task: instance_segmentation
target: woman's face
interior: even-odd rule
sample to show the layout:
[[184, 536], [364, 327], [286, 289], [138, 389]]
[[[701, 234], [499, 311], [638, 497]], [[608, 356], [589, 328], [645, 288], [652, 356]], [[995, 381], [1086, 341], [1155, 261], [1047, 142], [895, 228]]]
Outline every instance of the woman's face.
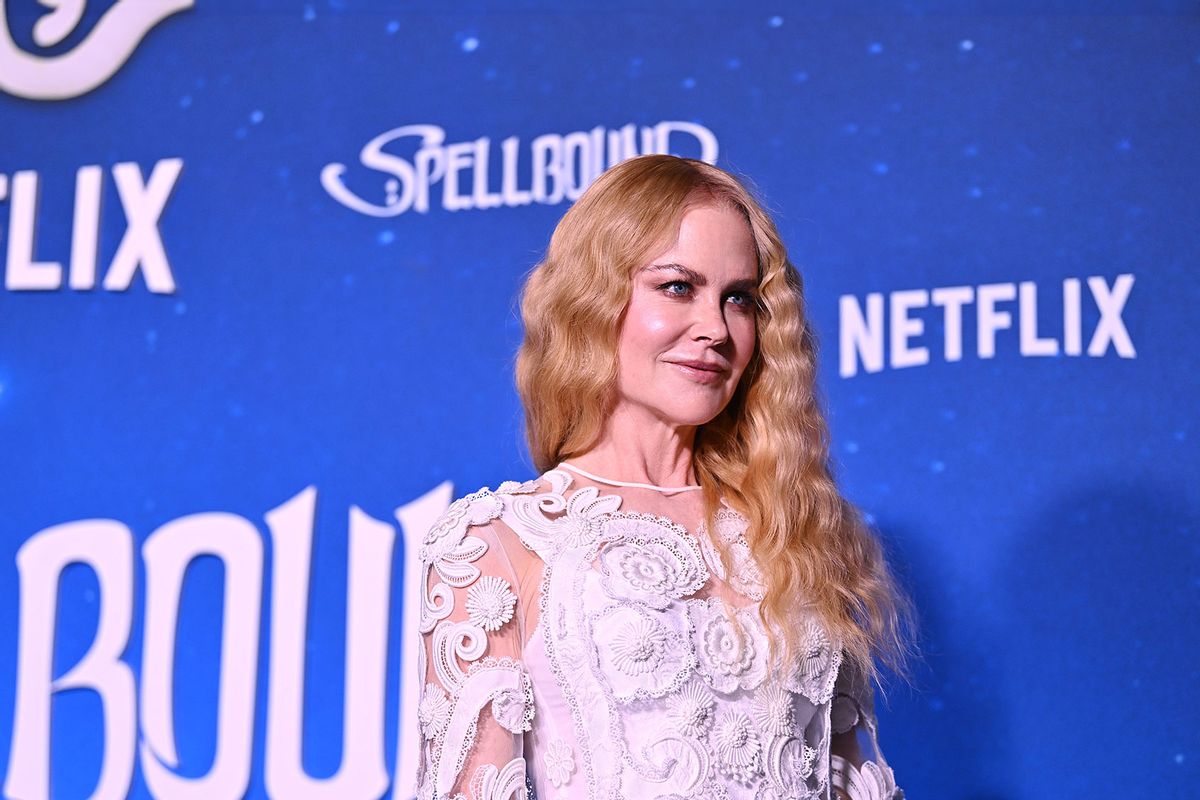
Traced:
[[633, 272], [631, 297], [623, 321], [618, 344], [618, 406], [631, 406], [621, 411], [642, 411], [668, 424], [696, 426], [710, 422], [728, 404], [754, 351], [756, 340], [757, 266], [754, 240], [748, 223], [739, 212], [723, 204], [708, 204], [692, 207], [682, 218], [676, 241], [666, 251], [656, 254]]

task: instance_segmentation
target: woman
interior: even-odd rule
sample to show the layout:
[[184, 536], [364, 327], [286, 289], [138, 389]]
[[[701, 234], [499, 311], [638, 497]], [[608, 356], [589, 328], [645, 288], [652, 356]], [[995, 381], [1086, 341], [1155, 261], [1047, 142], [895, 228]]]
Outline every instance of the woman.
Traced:
[[871, 688], [876, 654], [899, 665], [906, 605], [882, 561], [879, 546], [837, 490], [828, 470], [827, 429], [815, 396], [816, 346], [804, 316], [801, 284], [769, 217], [734, 177], [706, 163], [667, 156], [644, 156], [616, 165], [601, 176], [560, 221], [544, 261], [531, 273], [522, 295], [525, 336], [516, 365], [531, 452], [541, 478], [481, 490], [456, 501], [428, 532], [421, 554], [424, 570], [420, 798], [852, 798], [902, 798], [877, 747]]

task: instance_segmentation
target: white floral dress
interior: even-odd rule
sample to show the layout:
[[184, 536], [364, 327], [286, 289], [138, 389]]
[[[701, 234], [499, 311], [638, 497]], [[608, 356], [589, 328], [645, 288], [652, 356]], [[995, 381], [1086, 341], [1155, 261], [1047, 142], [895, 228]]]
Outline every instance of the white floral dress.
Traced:
[[[871, 688], [843, 661], [841, 650], [813, 618], [804, 619], [804, 655], [782, 675], [768, 670], [767, 637], [756, 612], [763, 588], [743, 536], [745, 518], [726, 506], [718, 512], [715, 533], [698, 524], [694, 534], [665, 514], [628, 510], [644, 492], [589, 485], [571, 488], [576, 476], [556, 468], [534, 481], [481, 490], [455, 501], [426, 534], [420, 554], [425, 578], [420, 618], [423, 688], [419, 709], [422, 749], [418, 780], [419, 800], [505, 800], [718, 798], [896, 800], [903, 797], [877, 747]], [[732, 574], [726, 576], [711, 537], [719, 535], [733, 556]]]

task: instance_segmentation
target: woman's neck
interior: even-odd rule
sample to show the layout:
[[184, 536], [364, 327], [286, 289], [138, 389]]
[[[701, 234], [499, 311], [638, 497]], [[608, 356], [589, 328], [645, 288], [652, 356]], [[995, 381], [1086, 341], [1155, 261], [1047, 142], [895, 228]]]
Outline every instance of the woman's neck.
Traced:
[[696, 427], [692, 426], [671, 426], [656, 420], [639, 419], [633, 414], [623, 414], [618, 411], [611, 415], [597, 444], [586, 452], [570, 456], [567, 460], [583, 469], [615, 480], [645, 483], [661, 486], [684, 486], [697, 484], [697, 480], [692, 468], [693, 447]]

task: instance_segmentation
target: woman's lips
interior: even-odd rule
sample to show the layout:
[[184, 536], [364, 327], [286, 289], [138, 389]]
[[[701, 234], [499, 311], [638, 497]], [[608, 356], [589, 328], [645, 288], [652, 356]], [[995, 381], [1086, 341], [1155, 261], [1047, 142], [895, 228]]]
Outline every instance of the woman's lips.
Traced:
[[707, 384], [715, 384], [723, 381], [727, 370], [715, 364], [706, 364], [702, 362], [680, 361], [669, 361], [669, 363], [676, 367], [689, 378], [697, 382]]

